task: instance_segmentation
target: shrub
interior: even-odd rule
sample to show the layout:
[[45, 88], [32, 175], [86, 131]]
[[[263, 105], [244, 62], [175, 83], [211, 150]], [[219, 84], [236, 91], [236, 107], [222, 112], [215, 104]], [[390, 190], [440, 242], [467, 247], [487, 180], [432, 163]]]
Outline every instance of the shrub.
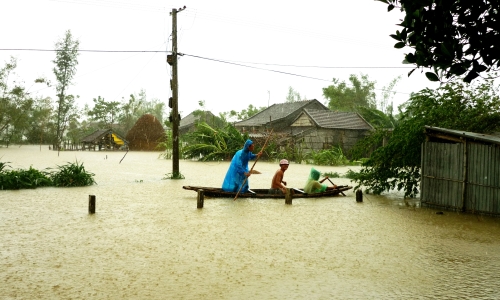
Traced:
[[93, 178], [95, 174], [86, 171], [82, 163], [79, 164], [77, 160], [76, 163], [68, 163], [62, 166], [58, 166], [58, 171], [51, 174], [51, 178], [54, 186], [59, 187], [65, 187], [88, 186], [96, 183]]

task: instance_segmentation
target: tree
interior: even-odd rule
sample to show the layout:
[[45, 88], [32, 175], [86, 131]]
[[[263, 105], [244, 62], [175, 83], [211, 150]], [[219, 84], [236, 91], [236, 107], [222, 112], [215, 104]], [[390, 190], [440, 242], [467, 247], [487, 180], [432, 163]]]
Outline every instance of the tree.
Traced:
[[54, 140], [55, 135], [52, 131], [54, 123], [52, 118], [53, 112], [53, 104], [51, 98], [47, 97], [42, 97], [40, 98], [34, 99], [33, 109], [29, 118], [29, 126], [25, 135], [28, 142], [34, 144], [40, 144], [40, 148], [42, 144], [46, 144]]
[[413, 52], [405, 54], [405, 61], [416, 65], [416, 68], [409, 72], [409, 75], [418, 68], [430, 68], [434, 72], [426, 72], [427, 78], [432, 81], [447, 79], [465, 74], [463, 81], [470, 82], [484, 72], [498, 71], [500, 66], [500, 53], [497, 48], [500, 43], [500, 0], [450, 0], [446, 1], [438, 0], [377, 0], [388, 4], [388, 12], [398, 7], [405, 12], [405, 17], [399, 25], [403, 29], [391, 35], [397, 42], [394, 48], [402, 48], [406, 46], [413, 48]]
[[154, 116], [158, 119], [162, 125], [169, 120], [165, 118], [166, 114], [166, 107], [165, 103], [155, 98], [150, 101], [147, 100], [146, 94], [145, 90], [141, 89], [138, 94], [131, 94], [128, 101], [122, 100], [121, 107], [118, 108], [120, 112], [118, 118], [118, 120], [121, 126], [121, 129], [125, 134], [132, 128], [139, 118], [146, 114], [150, 114]]
[[392, 115], [394, 107], [393, 106], [393, 100], [392, 100], [396, 92], [395, 93], [394, 89], [397, 84], [401, 79], [401, 75], [392, 80], [387, 86], [382, 88], [382, 95], [381, 93], [382, 98], [379, 105], [380, 110], [385, 114]]
[[127, 132], [133, 127], [135, 123], [142, 115], [142, 111], [143, 111], [142, 107], [144, 104], [143, 100], [137, 98], [134, 94], [131, 94], [129, 100], [126, 102], [122, 101], [121, 113], [119, 117], [119, 121], [124, 127], [124, 131]]
[[78, 63], [77, 59], [78, 55], [79, 41], [73, 38], [72, 33], [68, 30], [63, 38], [55, 44], [56, 54], [56, 59], [52, 62], [56, 65], [53, 69], [57, 82], [56, 88], [57, 94], [57, 118], [56, 143], [54, 146], [59, 150], [62, 141], [64, 130], [65, 130], [69, 120], [71, 118], [69, 114], [76, 113], [74, 102], [75, 97], [71, 95], [67, 95], [67, 91], [76, 72], [76, 67]]
[[17, 66], [17, 60], [11, 57], [9, 62], [6, 62], [5, 66], [0, 71], [0, 135], [5, 143], [8, 145], [13, 142], [21, 142], [29, 125], [29, 118], [33, 105], [33, 100], [22, 85], [14, 81], [12, 85], [9, 77], [15, 73], [15, 69]]
[[368, 75], [361, 74], [361, 78], [353, 74], [348, 78], [352, 86], [348, 86], [343, 80], [341, 83], [339, 79], [333, 78], [333, 85], [328, 86], [327, 88], [323, 88], [323, 95], [327, 100], [327, 105], [331, 110], [338, 111], [356, 111], [360, 107], [376, 108], [376, 96], [374, 90], [376, 82], [368, 80]]
[[236, 117], [238, 121], [247, 119], [262, 111], [266, 109], [266, 107], [261, 107], [259, 108], [255, 107], [251, 104], [250, 103], [247, 109], [243, 109], [241, 112], [237, 112], [233, 110], [229, 112], [229, 117]]
[[287, 94], [286, 101], [287, 103], [300, 101], [302, 100], [301, 95], [290, 86], [289, 89], [288, 96]]
[[99, 96], [93, 99], [94, 104], [93, 108], [87, 111], [87, 115], [94, 121], [98, 122], [100, 127], [110, 128], [116, 121], [119, 111], [120, 102], [114, 101], [108, 102]]
[[[368, 190], [378, 194], [391, 189], [404, 190], [406, 196], [414, 197], [419, 191], [421, 154], [421, 144], [425, 140], [424, 127], [426, 125], [480, 133], [490, 133], [500, 130], [500, 99], [498, 95], [499, 87], [494, 87], [492, 81], [474, 85], [467, 85], [463, 82], [453, 81], [435, 90], [425, 89], [411, 95], [407, 106], [390, 137], [388, 144], [375, 150], [369, 159], [362, 164], [363, 168], [354, 180], [359, 185], [355, 187], [365, 186]], [[361, 145], [356, 146], [367, 149], [374, 145], [380, 144], [382, 138], [388, 134], [382, 130], [377, 130], [373, 135], [361, 141]], [[357, 159], [361, 157], [353, 157]]]

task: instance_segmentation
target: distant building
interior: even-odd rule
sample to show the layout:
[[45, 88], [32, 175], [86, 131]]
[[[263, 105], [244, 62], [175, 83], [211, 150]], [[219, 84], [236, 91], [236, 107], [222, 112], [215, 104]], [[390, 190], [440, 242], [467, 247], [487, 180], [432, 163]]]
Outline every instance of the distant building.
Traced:
[[198, 122], [202, 121], [213, 127], [223, 126], [224, 122], [221, 119], [209, 111], [204, 111], [198, 110], [192, 112], [185, 117], [180, 120], [179, 131], [179, 135], [182, 135], [191, 132], [195, 131]]
[[333, 146], [339, 146], [345, 154], [353, 147], [355, 143], [366, 136], [374, 130], [373, 126], [357, 113], [353, 112], [335, 112], [331, 110], [317, 100], [310, 100], [275, 104], [248, 119], [235, 123], [235, 127], [241, 132], [248, 132], [251, 137], [259, 138], [264, 134], [272, 129], [274, 134], [280, 137], [280, 144], [284, 144], [300, 146], [303, 151], [308, 152], [315, 150], [329, 149]]
[[241, 132], [247, 132], [251, 134], [268, 131], [273, 128], [275, 132], [289, 129], [289, 127], [295, 119], [305, 108], [312, 109], [318, 109], [328, 111], [329, 109], [316, 99], [311, 100], [299, 101], [271, 105], [266, 109], [245, 120], [237, 122], [233, 125]]
[[373, 126], [356, 112], [338, 112], [313, 109], [303, 109], [294, 121], [290, 126], [290, 138], [294, 140], [295, 144], [301, 143], [303, 145], [302, 149], [306, 151], [328, 149], [332, 147], [340, 147], [345, 155], [359, 140], [364, 138], [374, 130]]

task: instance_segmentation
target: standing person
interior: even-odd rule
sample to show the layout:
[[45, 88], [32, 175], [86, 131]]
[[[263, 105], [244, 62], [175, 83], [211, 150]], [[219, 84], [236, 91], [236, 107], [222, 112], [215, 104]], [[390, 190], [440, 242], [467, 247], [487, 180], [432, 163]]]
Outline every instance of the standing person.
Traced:
[[310, 174], [308, 179], [304, 188], [304, 192], [307, 193], [316, 193], [323, 192], [327, 190], [332, 190], [337, 188], [337, 185], [330, 186], [323, 184], [322, 183], [330, 177], [326, 176], [320, 182], [319, 180], [321, 173], [315, 169], [311, 168]]
[[[248, 180], [244, 180], [251, 175], [249, 171], [248, 164], [249, 160], [251, 160], [261, 156], [262, 152], [255, 154], [251, 153], [254, 149], [254, 144], [252, 140], [248, 139], [245, 143], [243, 149], [238, 150], [233, 157], [229, 168], [224, 179], [222, 186], [222, 190], [230, 192], [237, 192], [241, 189], [241, 193], [247, 192], [249, 188], [249, 184]], [[245, 183], [242, 188], [243, 181]]]
[[289, 165], [289, 164], [288, 160], [284, 159], [282, 159], [279, 164], [281, 168], [277, 170], [274, 175], [272, 181], [271, 188], [269, 191], [270, 194], [278, 194], [282, 193], [285, 194], [286, 192], [286, 181], [283, 180], [284, 176], [284, 172], [288, 169]]

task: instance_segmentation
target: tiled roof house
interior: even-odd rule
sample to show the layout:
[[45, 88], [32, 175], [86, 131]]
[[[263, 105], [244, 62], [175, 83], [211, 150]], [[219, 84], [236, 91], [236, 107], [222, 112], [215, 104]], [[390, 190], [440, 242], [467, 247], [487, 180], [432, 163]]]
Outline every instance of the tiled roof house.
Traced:
[[313, 150], [329, 149], [333, 146], [340, 146], [345, 154], [353, 147], [356, 142], [368, 135], [370, 131], [374, 130], [373, 126], [357, 113], [353, 112], [338, 112], [332, 111], [317, 100], [312, 100], [275, 104], [248, 119], [235, 123], [235, 127], [241, 132], [247, 132], [252, 136], [256, 138], [260, 137], [261, 133], [268, 132], [272, 127], [274, 134], [281, 135], [280, 144], [288, 144], [301, 145], [302, 150], [306, 152]]
[[315, 150], [328, 149], [334, 146], [340, 146], [345, 154], [361, 139], [368, 135], [375, 128], [356, 112], [344, 112], [328, 111], [312, 109], [304, 109], [297, 117], [290, 126], [291, 137], [295, 143], [302, 143], [304, 146], [304, 150]]
[[317, 100], [313, 99], [314, 100], [309, 100], [276, 104], [271, 105], [271, 106], [248, 119], [235, 123], [234, 126], [241, 132], [247, 132], [255, 134], [261, 132], [266, 131], [273, 127], [275, 132], [287, 130], [296, 117], [306, 108], [311, 109], [315, 109], [328, 111], [329, 109]]
[[196, 127], [196, 123], [202, 119], [202, 115], [204, 116], [203, 120], [208, 124], [212, 126], [222, 125], [222, 120], [218, 117], [213, 114], [209, 111], [199, 111], [199, 114], [195, 114], [195, 112], [192, 112], [185, 117], [180, 120], [179, 129], [179, 134], [182, 135], [194, 131]]

